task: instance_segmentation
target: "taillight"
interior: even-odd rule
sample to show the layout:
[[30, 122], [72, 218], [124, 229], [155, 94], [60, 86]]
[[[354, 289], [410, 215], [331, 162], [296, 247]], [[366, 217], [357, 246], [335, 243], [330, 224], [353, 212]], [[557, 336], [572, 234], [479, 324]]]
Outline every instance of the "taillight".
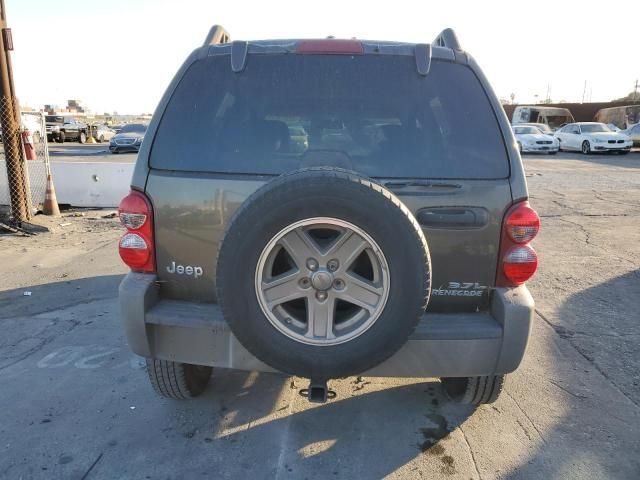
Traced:
[[506, 218], [504, 227], [512, 240], [519, 244], [525, 244], [531, 241], [538, 233], [540, 225], [540, 220], [536, 212], [529, 206], [528, 202], [523, 202], [516, 205], [515, 209], [510, 210]]
[[121, 238], [119, 242], [119, 253], [122, 259], [132, 270], [142, 272], [155, 272], [153, 233], [152, 210], [151, 204], [145, 195], [137, 191], [131, 191], [121, 202], [118, 210], [121, 223], [127, 228], [127, 232]]
[[536, 236], [540, 227], [540, 219], [536, 212], [529, 206], [528, 202], [524, 201], [514, 205], [505, 213], [501, 238], [499, 264], [496, 285], [502, 287], [511, 287], [521, 285], [533, 276], [537, 269], [538, 261], [536, 252], [529, 244]]

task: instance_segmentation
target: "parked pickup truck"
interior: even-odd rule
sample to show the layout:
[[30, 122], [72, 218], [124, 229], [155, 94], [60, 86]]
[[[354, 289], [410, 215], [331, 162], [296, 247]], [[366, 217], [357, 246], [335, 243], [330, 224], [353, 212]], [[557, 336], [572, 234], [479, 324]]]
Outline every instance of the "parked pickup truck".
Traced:
[[60, 143], [69, 140], [77, 141], [80, 143], [85, 143], [88, 136], [88, 128], [86, 124], [79, 122], [73, 117], [69, 116], [47, 115], [45, 119], [46, 123], [46, 131], [48, 141], [54, 141]]

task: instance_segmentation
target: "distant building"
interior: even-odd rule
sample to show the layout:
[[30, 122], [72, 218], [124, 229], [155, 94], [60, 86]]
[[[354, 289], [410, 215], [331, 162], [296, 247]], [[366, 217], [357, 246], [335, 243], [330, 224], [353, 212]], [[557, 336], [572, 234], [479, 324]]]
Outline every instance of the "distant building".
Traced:
[[104, 123], [111, 124], [136, 123], [148, 123], [151, 118], [151, 114], [128, 115], [123, 115], [116, 112], [111, 113], [105, 112], [102, 114], [94, 114], [89, 109], [84, 106], [82, 101], [75, 99], [67, 100], [67, 105], [63, 107], [53, 104], [44, 104], [44, 111], [50, 115], [70, 115], [90, 124], [100, 124]]
[[73, 99], [67, 101], [67, 111], [70, 113], [86, 113], [84, 108], [80, 100], [73, 100]]
[[57, 105], [52, 104], [48, 104], [44, 105], [44, 109], [47, 113], [52, 115], [57, 114], [70, 114], [74, 116], [83, 117], [87, 116], [88, 112], [80, 100], [70, 99], [72, 100], [67, 100], [67, 104], [64, 108]]

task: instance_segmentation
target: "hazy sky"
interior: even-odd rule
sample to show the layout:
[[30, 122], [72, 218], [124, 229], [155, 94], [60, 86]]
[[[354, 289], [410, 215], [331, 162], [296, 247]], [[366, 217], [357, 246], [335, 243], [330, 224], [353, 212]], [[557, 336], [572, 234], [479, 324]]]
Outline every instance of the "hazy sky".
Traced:
[[115, 111], [122, 113], [152, 112], [173, 75], [188, 53], [202, 42], [211, 24], [220, 23], [230, 32], [232, 39], [341, 37], [430, 43], [444, 27], [454, 27], [464, 48], [476, 58], [499, 96], [507, 97], [513, 92], [518, 103], [534, 101], [534, 94], [544, 99], [549, 84], [553, 101], [580, 101], [587, 80], [587, 99], [605, 101], [627, 95], [640, 75], [640, 0], [604, 2], [574, 1], [451, 1], [437, 2], [415, 1], [349, 2], [345, 0], [295, 1], [101, 0], [5, 0], [9, 25], [13, 30], [15, 50], [13, 56], [16, 91], [22, 103], [35, 107], [48, 103], [64, 105], [67, 99], [80, 99], [94, 112]]

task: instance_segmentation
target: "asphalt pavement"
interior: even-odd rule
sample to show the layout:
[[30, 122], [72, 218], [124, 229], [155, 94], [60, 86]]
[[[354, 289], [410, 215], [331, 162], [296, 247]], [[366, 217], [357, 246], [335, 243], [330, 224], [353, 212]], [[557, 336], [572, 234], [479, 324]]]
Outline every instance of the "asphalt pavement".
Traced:
[[51, 161], [80, 162], [117, 162], [134, 163], [137, 157], [137, 153], [125, 153], [113, 154], [109, 151], [108, 142], [95, 144], [81, 144], [74, 142], [68, 142], [63, 144], [49, 143], [49, 152]]
[[529, 284], [537, 305], [532, 339], [523, 364], [507, 381], [504, 393], [495, 404], [474, 409], [449, 403], [436, 379], [350, 378], [331, 382], [338, 398], [324, 405], [310, 404], [297, 393], [306, 381], [281, 375], [215, 370], [208, 392], [193, 401], [181, 402], [156, 398], [148, 382], [142, 360], [128, 351], [118, 317], [117, 286], [126, 270], [117, 256], [116, 245], [121, 230], [109, 211], [67, 212], [64, 219], [45, 220], [55, 231], [33, 237], [0, 236], [0, 405], [0, 478], [145, 479], [221, 478], [292, 479], [360, 478], [511, 479], [640, 479], [640, 252], [640, 153], [623, 156], [564, 154], [553, 156], [524, 156], [532, 204], [542, 216], [542, 230], [534, 245], [540, 257], [540, 271]]

